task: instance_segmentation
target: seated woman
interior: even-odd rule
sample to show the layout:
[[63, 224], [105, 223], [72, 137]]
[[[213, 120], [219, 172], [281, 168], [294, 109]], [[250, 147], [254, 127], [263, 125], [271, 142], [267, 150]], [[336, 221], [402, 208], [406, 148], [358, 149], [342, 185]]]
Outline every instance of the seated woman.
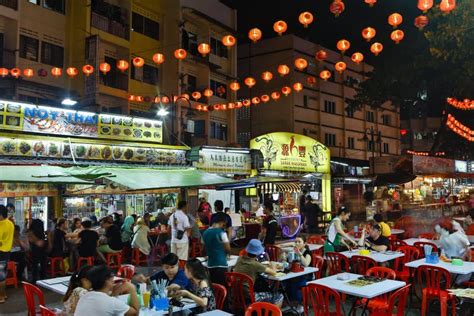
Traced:
[[[133, 316], [139, 314], [140, 306], [137, 295], [135, 286], [130, 282], [122, 282], [118, 284], [114, 284], [114, 278], [112, 272], [104, 265], [92, 267], [87, 274], [87, 278], [91, 283], [91, 291], [82, 296], [79, 300], [74, 315], [79, 316], [87, 315], [102, 316]], [[113, 296], [119, 295], [122, 294], [129, 294], [130, 303], [128, 305], [121, 300]], [[112, 292], [112, 296], [108, 295]]]
[[182, 289], [178, 289], [176, 285], [172, 285], [167, 289], [170, 290], [177, 289], [176, 296], [181, 297], [186, 297], [192, 299], [199, 307], [193, 312], [198, 313], [202, 313], [216, 309], [216, 301], [212, 287], [212, 285], [209, 280], [209, 276], [206, 269], [200, 261], [199, 259], [193, 258], [195, 259], [188, 260], [185, 266], [185, 273], [187, 278], [191, 280], [192, 286], [190, 290]]
[[[310, 280], [312, 275], [309, 275], [289, 280], [287, 284], [287, 292], [289, 296], [290, 300], [293, 304], [297, 305], [297, 310], [301, 315], [304, 310], [302, 305], [300, 305], [302, 302], [302, 295], [301, 288], [305, 286], [308, 281]], [[294, 252], [296, 256], [296, 260], [300, 262], [303, 267], [310, 267], [312, 260], [312, 256], [311, 252], [308, 247], [303, 236], [295, 238], [295, 243]]]
[[91, 289], [91, 282], [87, 279], [86, 275], [92, 267], [90, 266], [83, 266], [79, 271], [71, 276], [68, 289], [63, 299], [65, 310], [66, 315], [74, 315], [78, 301], [84, 295]]

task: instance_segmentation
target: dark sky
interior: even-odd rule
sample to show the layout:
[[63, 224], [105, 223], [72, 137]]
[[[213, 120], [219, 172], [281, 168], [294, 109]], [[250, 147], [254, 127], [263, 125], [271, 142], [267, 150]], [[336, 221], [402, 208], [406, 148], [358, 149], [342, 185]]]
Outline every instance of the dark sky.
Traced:
[[[262, 30], [264, 37], [270, 37], [277, 36], [273, 29], [273, 23], [281, 19], [286, 21], [288, 25], [288, 33], [292, 33], [335, 50], [337, 41], [343, 37], [351, 42], [351, 48], [346, 54], [350, 55], [358, 50], [364, 54], [369, 62], [375, 65], [379, 62], [387, 62], [387, 58], [383, 59], [383, 55], [390, 56], [394, 48], [401, 49], [409, 49], [411, 41], [422, 39], [421, 34], [413, 24], [414, 18], [422, 13], [416, 6], [417, 0], [379, 0], [372, 8], [362, 0], [344, 0], [345, 10], [337, 19], [329, 10], [332, 0], [221, 0], [238, 11], [238, 29], [241, 36], [240, 41], [248, 40], [247, 33], [252, 27], [257, 27]], [[397, 11], [405, 19], [400, 27], [405, 33], [405, 40], [400, 44], [396, 46], [390, 38], [390, 33], [393, 29], [387, 22], [388, 15]], [[368, 26], [374, 27], [377, 32], [375, 39], [384, 45], [384, 52], [377, 58], [371, 58], [370, 45], [361, 36], [362, 29]], [[315, 20], [306, 30], [298, 21], [298, 15], [305, 10], [314, 14]]]

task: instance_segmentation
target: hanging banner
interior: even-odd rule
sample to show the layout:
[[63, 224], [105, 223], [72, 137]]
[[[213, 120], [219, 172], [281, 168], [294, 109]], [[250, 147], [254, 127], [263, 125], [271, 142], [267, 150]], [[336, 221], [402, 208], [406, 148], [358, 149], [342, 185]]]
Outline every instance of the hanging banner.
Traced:
[[250, 148], [260, 150], [263, 156], [264, 162], [263, 170], [270, 170], [303, 173], [319, 173], [330, 174], [330, 150], [323, 144], [307, 136], [291, 133], [276, 132], [260, 136], [255, 138], [250, 141]]
[[218, 173], [237, 174], [250, 174], [251, 170], [251, 159], [249, 151], [245, 152], [234, 152], [228, 151], [224, 149], [210, 149], [204, 148], [199, 151], [199, 159], [195, 167], [208, 172]]
[[421, 156], [413, 156], [413, 173], [416, 175], [452, 175], [455, 171], [455, 161], [450, 159], [440, 158]]

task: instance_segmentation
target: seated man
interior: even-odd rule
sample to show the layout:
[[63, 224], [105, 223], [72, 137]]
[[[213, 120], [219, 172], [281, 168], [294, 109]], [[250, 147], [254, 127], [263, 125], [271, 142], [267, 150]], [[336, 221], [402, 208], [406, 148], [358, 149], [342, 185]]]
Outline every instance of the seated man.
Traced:
[[257, 282], [256, 282], [258, 275], [265, 273], [269, 275], [276, 275], [276, 270], [269, 268], [257, 261], [257, 257], [264, 252], [264, 248], [259, 240], [252, 238], [246, 248], [246, 253], [239, 258], [233, 271], [235, 272], [242, 273], [250, 277], [254, 281], [255, 299], [258, 302], [267, 302], [272, 303], [281, 308], [284, 296], [280, 293], [276, 293], [269, 291], [259, 291]]
[[375, 214], [373, 218], [374, 218], [375, 223], [381, 227], [382, 236], [387, 237], [387, 238], [391, 236], [391, 231], [390, 226], [383, 221], [383, 219], [382, 215], [378, 213], [379, 214]]
[[140, 283], [150, 282], [154, 280], [158, 281], [161, 280], [167, 280], [169, 285], [174, 284], [178, 285], [180, 288], [189, 290], [191, 286], [191, 282], [186, 276], [184, 271], [179, 268], [179, 260], [176, 254], [170, 253], [161, 258], [162, 266], [163, 270], [158, 272], [147, 278], [142, 274], [138, 274], [133, 277], [133, 281]]
[[382, 236], [381, 227], [376, 224], [370, 229], [369, 236], [366, 240], [365, 237], [365, 229], [360, 240], [361, 246], [364, 245], [373, 250], [382, 252], [388, 250], [390, 245], [390, 242], [388, 238], [384, 236]]

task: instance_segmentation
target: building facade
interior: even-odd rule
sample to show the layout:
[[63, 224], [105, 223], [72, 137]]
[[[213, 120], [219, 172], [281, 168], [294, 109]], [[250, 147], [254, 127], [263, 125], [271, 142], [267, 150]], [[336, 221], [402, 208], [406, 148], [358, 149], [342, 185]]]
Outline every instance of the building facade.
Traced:
[[[191, 52], [197, 50], [189, 36], [190, 33], [200, 36], [195, 41], [210, 43], [235, 29], [235, 11], [215, 0], [195, 1], [157, 0], [132, 0], [128, 1], [112, 0], [10, 0], [0, 2], [0, 43], [2, 47], [1, 66], [9, 69], [16, 67], [21, 69], [30, 68], [35, 71], [32, 78], [8, 76], [0, 80], [0, 90], [6, 99], [59, 106], [64, 98], [70, 98], [78, 101], [74, 108], [102, 113], [106, 112], [155, 118], [159, 106], [153, 103], [155, 96], [166, 95], [171, 99], [195, 88], [213, 87], [217, 82], [226, 84], [228, 79], [236, 76], [236, 51], [229, 50], [224, 58], [218, 55], [223, 49], [213, 50], [207, 60], [198, 60]], [[170, 144], [185, 143], [189, 145], [201, 144], [220, 145], [235, 141], [235, 119], [232, 113], [209, 114], [192, 111], [193, 103], [184, 101], [165, 105], [168, 115], [164, 118], [164, 142]], [[181, 61], [173, 57], [174, 50], [187, 47], [189, 59]], [[84, 64], [93, 65], [95, 72], [88, 76], [83, 75], [81, 69]], [[73, 78], [66, 76], [66, 67], [76, 67], [80, 73]], [[152, 56], [156, 53], [164, 53], [165, 63], [155, 64]], [[129, 67], [123, 71], [116, 68], [117, 60], [128, 60]], [[132, 61], [133, 57], [143, 57], [144, 67], [134, 67]], [[107, 74], [99, 72], [99, 65], [105, 62], [112, 66]], [[52, 67], [62, 68], [62, 76], [55, 78], [50, 72]], [[227, 94], [220, 97], [230, 100], [235, 96]], [[131, 94], [142, 98], [130, 98]], [[219, 11], [211, 10], [218, 7]]]

